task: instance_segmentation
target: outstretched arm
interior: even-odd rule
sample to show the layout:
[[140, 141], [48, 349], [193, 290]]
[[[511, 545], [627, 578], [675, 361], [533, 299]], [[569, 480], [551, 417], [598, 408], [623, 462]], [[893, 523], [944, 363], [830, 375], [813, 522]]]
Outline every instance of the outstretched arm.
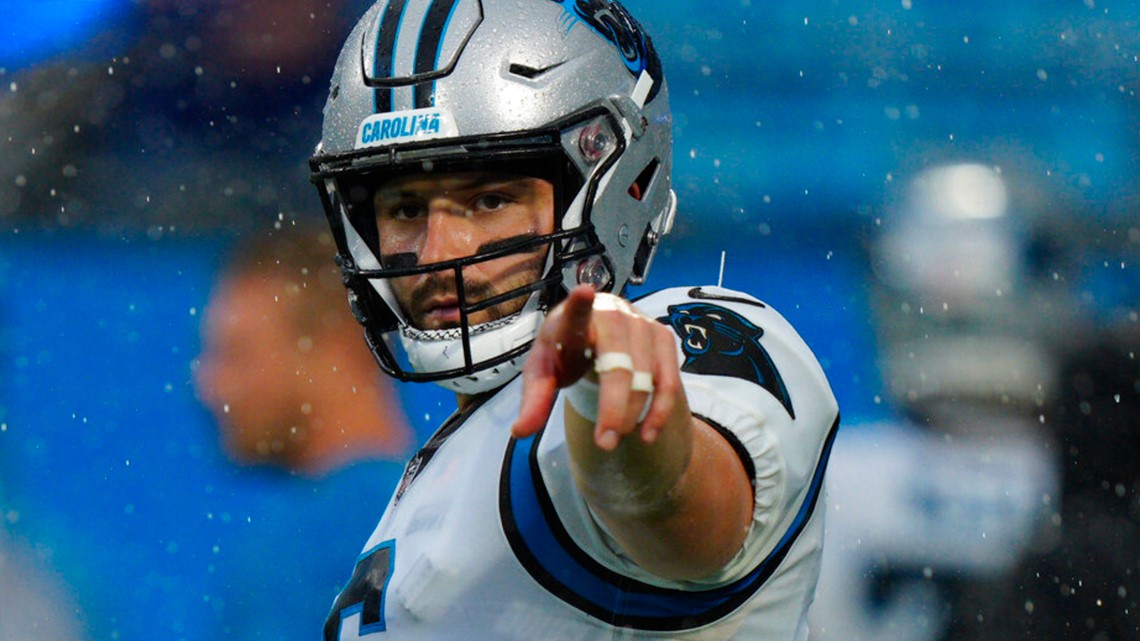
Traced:
[[753, 503], [751, 483], [738, 456], [729, 443], [709, 425], [692, 417], [681, 382], [673, 334], [664, 326], [636, 311], [626, 300], [581, 286], [549, 314], [531, 350], [524, 372], [523, 404], [512, 431], [517, 438], [531, 435], [546, 425], [558, 388], [570, 387], [565, 411], [566, 439], [575, 480], [586, 501], [632, 560], [659, 577], [676, 580], [697, 579], [711, 575], [724, 566], [741, 548], [751, 522]]

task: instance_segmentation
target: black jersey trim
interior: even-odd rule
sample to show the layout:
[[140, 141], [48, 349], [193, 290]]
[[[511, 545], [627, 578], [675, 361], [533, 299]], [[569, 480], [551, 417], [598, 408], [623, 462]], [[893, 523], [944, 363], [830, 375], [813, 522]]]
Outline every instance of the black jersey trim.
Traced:
[[542, 433], [523, 439], [512, 439], [508, 445], [500, 479], [500, 512], [503, 529], [513, 552], [532, 578], [558, 598], [591, 616], [612, 625], [654, 631], [678, 631], [696, 628], [717, 620], [734, 611], [760, 589], [778, 568], [810, 521], [820, 498], [827, 464], [839, 424], [837, 416], [823, 445], [811, 483], [793, 522], [770, 554], [749, 573], [731, 584], [708, 590], [682, 590], [658, 587], [629, 578], [607, 569], [575, 544], [556, 514], [538, 467], [537, 452]]
[[455, 433], [468, 419], [477, 410], [501, 388], [496, 389], [476, 396], [463, 408], [455, 411], [413, 456], [406, 465], [394, 497], [394, 503], [399, 501], [415, 479], [426, 466], [451, 435]]
[[694, 287], [688, 291], [688, 295], [691, 299], [707, 301], [711, 300], [718, 301], [740, 303], [762, 308], [767, 308], [766, 304], [760, 301], [750, 298], [745, 298], [741, 296], [731, 296], [707, 292], [701, 287]]
[[703, 415], [697, 413], [693, 413], [694, 417], [710, 426], [723, 438], [728, 442], [739, 458], [744, 468], [754, 492], [756, 488], [756, 468], [752, 456], [736, 434], [719, 423]]

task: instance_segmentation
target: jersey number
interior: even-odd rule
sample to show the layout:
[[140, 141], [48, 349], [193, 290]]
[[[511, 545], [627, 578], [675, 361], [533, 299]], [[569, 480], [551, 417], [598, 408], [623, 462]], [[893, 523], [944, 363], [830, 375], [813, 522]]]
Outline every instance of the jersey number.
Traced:
[[382, 543], [362, 555], [356, 564], [352, 578], [336, 599], [324, 627], [324, 641], [348, 641], [386, 630], [384, 615], [385, 590], [392, 575], [395, 557], [394, 540], [389, 540]]

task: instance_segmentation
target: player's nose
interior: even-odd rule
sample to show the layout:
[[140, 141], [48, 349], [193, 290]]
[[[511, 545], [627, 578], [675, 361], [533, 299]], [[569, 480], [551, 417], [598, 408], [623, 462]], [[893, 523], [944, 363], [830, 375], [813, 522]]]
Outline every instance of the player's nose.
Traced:
[[429, 210], [419, 260], [420, 264], [428, 264], [461, 258], [470, 256], [478, 245], [478, 227], [464, 207], [450, 201], [444, 201], [437, 203], [433, 203]]

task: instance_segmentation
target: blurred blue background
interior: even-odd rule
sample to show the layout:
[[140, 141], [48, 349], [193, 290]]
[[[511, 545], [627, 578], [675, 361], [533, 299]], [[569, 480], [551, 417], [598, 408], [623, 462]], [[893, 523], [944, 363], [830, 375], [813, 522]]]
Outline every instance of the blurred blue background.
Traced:
[[35, 2], [24, 2], [17, 0], [5, 0], [0, 6], [5, 18], [0, 28], [0, 67], [14, 70], [57, 55], [73, 57], [79, 52], [88, 57], [124, 49], [137, 28], [132, 0], [39, 0]]
[[[897, 217], [904, 187], [925, 168], [943, 163], [976, 162], [1001, 169], [1024, 224], [1049, 240], [1039, 268], [1066, 285], [1056, 306], [1072, 311], [1074, 339], [1122, 323], [1137, 324], [1140, 242], [1138, 161], [1140, 157], [1140, 2], [1049, 0], [931, 2], [814, 0], [796, 3], [659, 1], [626, 3], [653, 35], [668, 76], [676, 124], [674, 182], [680, 200], [678, 225], [657, 256], [648, 288], [722, 282], [768, 301], [798, 328], [829, 374], [849, 431], [899, 420], [905, 413], [883, 380], [883, 329], [874, 312], [874, 238]], [[199, 62], [190, 66], [191, 85], [135, 82], [133, 90], [169, 97], [172, 116], [155, 129], [156, 151], [135, 167], [92, 152], [105, 142], [131, 148], [135, 139], [112, 127], [75, 149], [114, 171], [102, 182], [121, 191], [121, 210], [102, 216], [98, 203], [75, 204], [60, 197], [75, 171], [63, 141], [103, 126], [95, 117], [64, 116], [60, 135], [44, 124], [57, 103], [130, 104], [128, 97], [99, 103], [102, 89], [67, 97], [65, 87], [40, 84], [39, 71], [97, 67], [99, 79], [164, 77], [162, 64], [208, 49], [209, 38], [177, 30], [208, 11], [180, 1], [64, 0], [33, 2], [2, 1], [0, 58], [0, 142], [7, 142], [0, 214], [0, 516], [67, 585], [92, 639], [211, 638], [211, 543], [222, 524], [246, 517], [210, 418], [195, 400], [189, 372], [199, 348], [198, 324], [223, 252], [240, 236], [320, 213], [316, 196], [246, 194], [255, 205], [225, 212], [209, 207], [163, 213], [163, 181], [173, 195], [205, 185], [236, 199], [243, 188], [199, 182], [194, 170], [235, 139], [241, 147], [231, 177], [266, 166], [307, 195], [305, 159], [311, 151], [332, 59], [325, 55], [291, 79], [258, 85], [252, 75]], [[447, 394], [435, 388], [401, 387], [401, 399], [422, 441], [451, 410]], [[353, 1], [325, 10], [347, 17], [324, 28], [337, 44], [365, 3]], [[18, 190], [39, 170], [64, 185], [38, 201]], [[271, 123], [275, 147], [253, 149], [242, 125]], [[134, 175], [157, 187], [146, 194], [129, 181]], [[231, 86], [256, 87], [243, 97], [226, 91]], [[142, 108], [131, 121], [149, 123]], [[301, 97], [277, 100], [275, 90]]]

